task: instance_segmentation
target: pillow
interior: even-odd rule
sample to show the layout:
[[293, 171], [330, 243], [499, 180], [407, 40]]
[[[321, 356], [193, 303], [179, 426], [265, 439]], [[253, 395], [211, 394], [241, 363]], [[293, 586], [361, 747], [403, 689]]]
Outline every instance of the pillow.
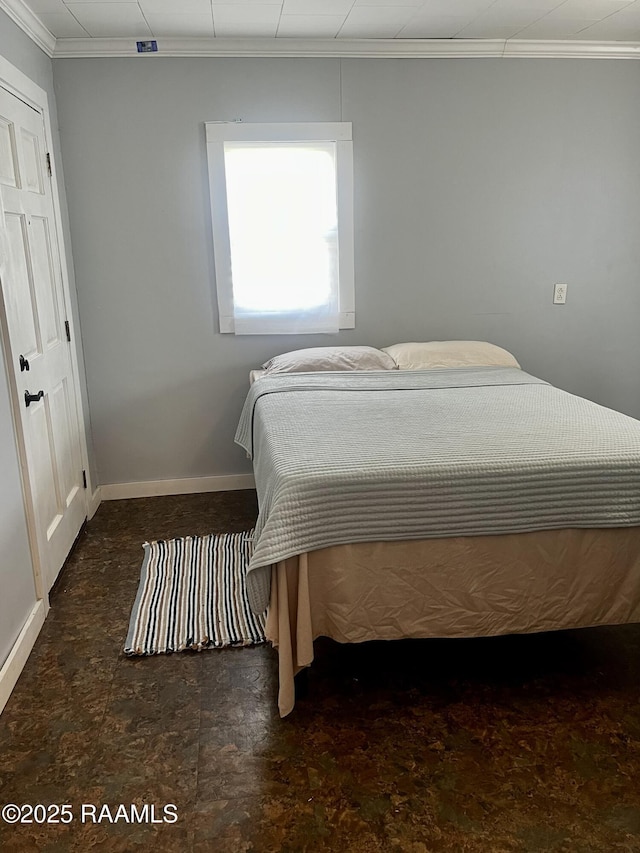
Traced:
[[336, 371], [364, 371], [397, 369], [397, 365], [391, 356], [375, 348], [366, 346], [350, 346], [320, 347], [297, 350], [273, 357], [262, 365], [268, 374], [295, 372]]
[[498, 346], [482, 341], [433, 341], [421, 343], [416, 342], [396, 344], [382, 349], [393, 358], [399, 368], [404, 370], [477, 366], [499, 366], [520, 368], [519, 364], [512, 354]]

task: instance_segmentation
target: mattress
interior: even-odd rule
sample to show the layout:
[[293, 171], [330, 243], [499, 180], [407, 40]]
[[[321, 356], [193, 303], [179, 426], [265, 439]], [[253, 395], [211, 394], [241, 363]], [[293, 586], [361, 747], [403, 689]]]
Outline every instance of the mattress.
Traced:
[[263, 378], [267, 374], [266, 370], [262, 369], [255, 369], [250, 371], [249, 376], [249, 381], [250, 387], [256, 380]]

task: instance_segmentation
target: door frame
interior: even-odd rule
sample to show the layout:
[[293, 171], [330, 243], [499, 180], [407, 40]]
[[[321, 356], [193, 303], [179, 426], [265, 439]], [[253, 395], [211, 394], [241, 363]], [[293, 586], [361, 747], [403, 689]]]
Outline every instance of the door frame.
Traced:
[[[91, 498], [93, 493], [88, 456], [88, 451], [78, 358], [78, 347], [82, 341], [75, 327], [73, 315], [67, 250], [65, 244], [52, 133], [47, 92], [0, 55], [0, 86], [33, 108], [42, 115], [44, 128], [46, 151], [49, 155], [51, 164], [51, 185], [55, 234], [57, 241], [65, 312], [71, 335], [71, 366], [72, 378], [75, 388], [75, 405], [82, 464], [88, 480], [84, 496], [85, 516], [90, 517], [96, 509]], [[49, 608], [48, 593], [42, 567], [42, 556], [39, 549], [34, 506], [29, 481], [26, 450], [20, 415], [20, 398], [12, 365], [13, 361], [2, 288], [0, 286], [0, 341], [5, 359], [5, 368], [9, 386], [14, 429], [18, 453], [37, 600], [44, 600], [45, 616]]]

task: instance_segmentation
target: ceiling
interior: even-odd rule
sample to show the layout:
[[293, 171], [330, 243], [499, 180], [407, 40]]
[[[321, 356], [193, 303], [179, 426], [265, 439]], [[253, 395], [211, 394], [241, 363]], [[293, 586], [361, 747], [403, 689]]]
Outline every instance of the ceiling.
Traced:
[[640, 0], [23, 0], [25, 4], [56, 39], [159, 38], [213, 38], [394, 39], [511, 39], [640, 42]]

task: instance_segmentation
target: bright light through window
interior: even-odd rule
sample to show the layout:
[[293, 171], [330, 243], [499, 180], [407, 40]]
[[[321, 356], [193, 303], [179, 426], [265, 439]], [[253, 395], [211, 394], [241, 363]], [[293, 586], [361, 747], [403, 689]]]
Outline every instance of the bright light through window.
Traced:
[[335, 292], [338, 273], [336, 181], [335, 172], [335, 142], [319, 143], [224, 143], [227, 202], [234, 300], [237, 309], [254, 312], [278, 313], [313, 309], [326, 304]]
[[214, 260], [220, 331], [238, 334], [336, 334], [340, 328], [355, 328], [353, 205], [353, 156], [352, 127], [350, 122], [252, 123], [219, 121], [206, 123]]

